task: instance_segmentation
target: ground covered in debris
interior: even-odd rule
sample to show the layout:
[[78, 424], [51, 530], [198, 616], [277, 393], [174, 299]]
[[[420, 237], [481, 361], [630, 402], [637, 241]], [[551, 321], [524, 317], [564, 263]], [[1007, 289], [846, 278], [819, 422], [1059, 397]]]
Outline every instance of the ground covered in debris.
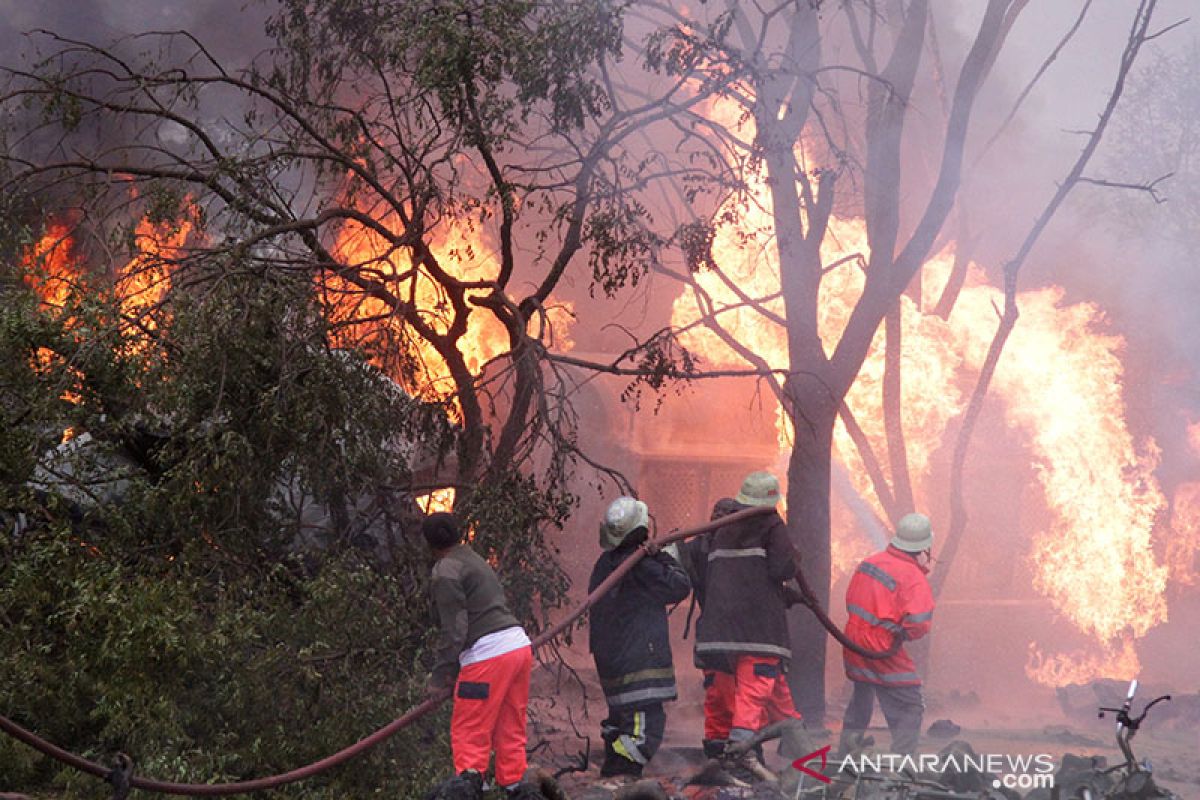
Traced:
[[[546, 699], [535, 702], [530, 744], [535, 749], [531, 760], [558, 775], [559, 784], [570, 800], [648, 800], [655, 797], [706, 800], [783, 797], [775, 786], [759, 782], [746, 787], [699, 785], [692, 781], [707, 764], [700, 749], [702, 722], [700, 703], [685, 690], [680, 702], [669, 705], [667, 740], [646, 771], [640, 790], [656, 783], [662, 793], [621, 788], [598, 776], [598, 765], [604, 756], [598, 734], [604, 704], [583, 687], [595, 685], [584, 672], [542, 670], [537, 680], [546, 684], [536, 695]], [[1123, 761], [1114, 737], [1115, 724], [1111, 717], [1099, 720], [1096, 710], [1099, 705], [1120, 706], [1124, 683], [1099, 682], [1046, 693], [1043, 703], [1002, 708], [987, 708], [974, 697], [958, 694], [929, 697], [925, 725], [922, 750], [931, 754], [943, 750], [953, 741], [966, 743], [975, 753], [1049, 758], [1060, 776], [1086, 765], [1100, 770]], [[1132, 743], [1136, 756], [1151, 763], [1156, 783], [1183, 800], [1200, 797], [1200, 693], [1175, 693], [1172, 702], [1158, 705]], [[829, 743], [835, 748], [825, 774], [834, 775], [839, 765], [836, 731], [810, 731], [814, 749]], [[980, 794], [983, 784], [964, 797], [1050, 798], [1049, 791], [1027, 788], [1003, 794]], [[863, 751], [868, 755], [886, 752], [889, 738], [885, 727], [870, 731], [877, 744]], [[774, 742], [764, 749], [767, 766], [782, 771], [787, 765]], [[1147, 687], [1138, 696], [1148, 699], [1166, 691], [1165, 687]], [[899, 797], [862, 788], [857, 797]], [[814, 790], [818, 785], [811, 780], [805, 786]], [[835, 697], [830, 708], [841, 709]], [[856, 798], [853, 790], [843, 797]], [[844, 796], [828, 792], [830, 798]]]
[[[1091, 737], [1061, 726], [1050, 726], [1051, 730], [963, 730], [958, 739], [969, 743], [976, 753], [1049, 753], [1057, 766], [1073, 755], [1082, 759], [1102, 759], [1096, 763], [1111, 766], [1121, 759], [1116, 747], [1097, 743], [1084, 744]], [[699, 747], [664, 746], [646, 773], [645, 782], [658, 782], [664, 798], [686, 798], [690, 800], [730, 800], [734, 798], [777, 799], [783, 796], [771, 785], [759, 782], [748, 787], [693, 785], [688, 781], [700, 771], [705, 763]], [[1197, 733], [1188, 734], [1144, 735], [1136, 740], [1138, 756], [1150, 759], [1158, 785], [1173, 792], [1181, 799], [1200, 797], [1200, 771], [1195, 756]], [[567, 774], [560, 777], [561, 788], [571, 800], [619, 800], [630, 793], [630, 788], [622, 790], [599, 776], [595, 765], [602, 754], [598, 749], [592, 753], [592, 765], [587, 771]], [[766, 761], [773, 769], [782, 769], [785, 762], [769, 747]], [[1045, 795], [1018, 790], [1012, 797], [1050, 797]], [[886, 730], [872, 731], [878, 740], [886, 742]], [[807, 785], [815, 791], [818, 785], [811, 781]], [[929, 741], [931, 748], [945, 743]]]

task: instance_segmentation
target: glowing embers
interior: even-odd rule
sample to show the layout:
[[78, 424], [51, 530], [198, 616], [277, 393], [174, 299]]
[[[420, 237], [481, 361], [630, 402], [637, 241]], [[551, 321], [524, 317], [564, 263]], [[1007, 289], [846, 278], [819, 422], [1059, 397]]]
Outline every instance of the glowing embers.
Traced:
[[423, 513], [428, 514], [438, 512], [449, 512], [453, 510], [456, 493], [455, 487], [447, 487], [436, 489], [426, 494], [416, 496], [414, 500]]

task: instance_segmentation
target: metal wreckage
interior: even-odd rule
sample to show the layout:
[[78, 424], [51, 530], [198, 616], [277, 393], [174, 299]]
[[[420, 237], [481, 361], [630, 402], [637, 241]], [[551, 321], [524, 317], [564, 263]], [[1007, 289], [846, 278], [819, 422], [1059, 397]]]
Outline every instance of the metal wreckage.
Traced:
[[[720, 759], [710, 759], [676, 787], [652, 778], [618, 787], [581, 787], [569, 795], [552, 774], [533, 769], [527, 779], [530, 795], [548, 800], [882, 800], [1183, 800], [1155, 783], [1152, 764], [1136, 757], [1131, 743], [1153, 707], [1172, 698], [1168, 694], [1154, 698], [1133, 715], [1137, 680], [1132, 682], [1121, 707], [1099, 707], [1099, 716], [1116, 715], [1116, 742], [1123, 758], [1111, 766], [1103, 756], [1064, 755], [1054, 772], [1051, 758], [1037, 764], [1039, 774], [1052, 777], [1026, 793], [1007, 787], [987, 767], [995, 767], [963, 740], [953, 741], [936, 754], [908, 756], [870, 754], [865, 748], [874, 743], [869, 737], [860, 741], [858, 751], [830, 757], [830, 747], [814, 747], [810, 732], [798, 721], [786, 720], [767, 726], [751, 739], [730, 746]], [[456, 777], [433, 789], [424, 800], [482, 800], [483, 786]], [[788, 763], [778, 774], [771, 772], [757, 759], [743, 759], [747, 753], [777, 739], [780, 753]], [[1027, 770], [1033, 763], [1028, 759], [1019, 766]]]

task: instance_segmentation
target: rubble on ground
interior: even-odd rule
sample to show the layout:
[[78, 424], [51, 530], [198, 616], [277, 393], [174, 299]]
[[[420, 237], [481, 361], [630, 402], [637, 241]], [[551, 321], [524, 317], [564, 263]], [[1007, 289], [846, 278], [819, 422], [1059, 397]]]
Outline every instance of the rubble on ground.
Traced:
[[926, 732], [928, 736], [939, 739], [949, 739], [957, 736], [963, 731], [961, 727], [949, 719], [939, 719], [932, 723]]
[[[655, 775], [638, 781], [623, 782], [600, 777], [594, 763], [587, 772], [565, 773], [558, 780], [562, 798], [573, 800], [792, 800], [799, 797], [811, 800], [996, 800], [1050, 800], [1055, 797], [1074, 800], [1085, 787], [1096, 800], [1129, 800], [1143, 796], [1126, 791], [1129, 783], [1105, 756], [1067, 753], [1056, 759], [1055, 783], [1059, 794], [1053, 794], [1051, 788], [1036, 788], [1022, 792], [999, 785], [997, 776], [975, 769], [938, 773], [852, 773], [828, 785], [811, 780], [801, 784], [798, 794], [794, 784], [762, 781], [728, 763], [705, 759], [699, 748], [664, 748], [654, 766]], [[939, 757], [979, 755], [969, 743], [959, 738], [939, 750]], [[1171, 767], [1153, 772], [1155, 779], [1200, 783], [1199, 779]], [[1065, 739], [1085, 738], [1062, 726], [1047, 726], [1043, 733]], [[767, 762], [785, 774], [790, 767], [771, 751]], [[1143, 795], [1166, 800], [1179, 796], [1164, 793]], [[841, 755], [830, 756], [830, 765], [839, 763]], [[734, 779], [725, 783], [721, 775]], [[696, 780], [707, 774], [708, 780]]]

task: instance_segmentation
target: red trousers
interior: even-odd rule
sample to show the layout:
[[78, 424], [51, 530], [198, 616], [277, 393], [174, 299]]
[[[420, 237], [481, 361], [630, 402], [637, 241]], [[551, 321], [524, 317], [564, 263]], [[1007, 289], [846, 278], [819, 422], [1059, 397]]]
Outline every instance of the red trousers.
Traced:
[[787, 718], [801, 718], [795, 709], [780, 658], [754, 655], [738, 655], [736, 662], [736, 684], [731, 728], [757, 731], [768, 724]]
[[735, 676], [731, 673], [714, 670], [704, 670], [704, 740], [724, 740], [728, 738], [733, 719], [733, 713], [736, 690]]
[[495, 752], [495, 783], [505, 787], [520, 782], [526, 770], [526, 716], [532, 660], [532, 649], [527, 646], [502, 655], [465, 666], [460, 671], [455, 689], [451, 726], [451, 738], [454, 766], [457, 773], [470, 769], [483, 773], [487, 771], [491, 752]]

